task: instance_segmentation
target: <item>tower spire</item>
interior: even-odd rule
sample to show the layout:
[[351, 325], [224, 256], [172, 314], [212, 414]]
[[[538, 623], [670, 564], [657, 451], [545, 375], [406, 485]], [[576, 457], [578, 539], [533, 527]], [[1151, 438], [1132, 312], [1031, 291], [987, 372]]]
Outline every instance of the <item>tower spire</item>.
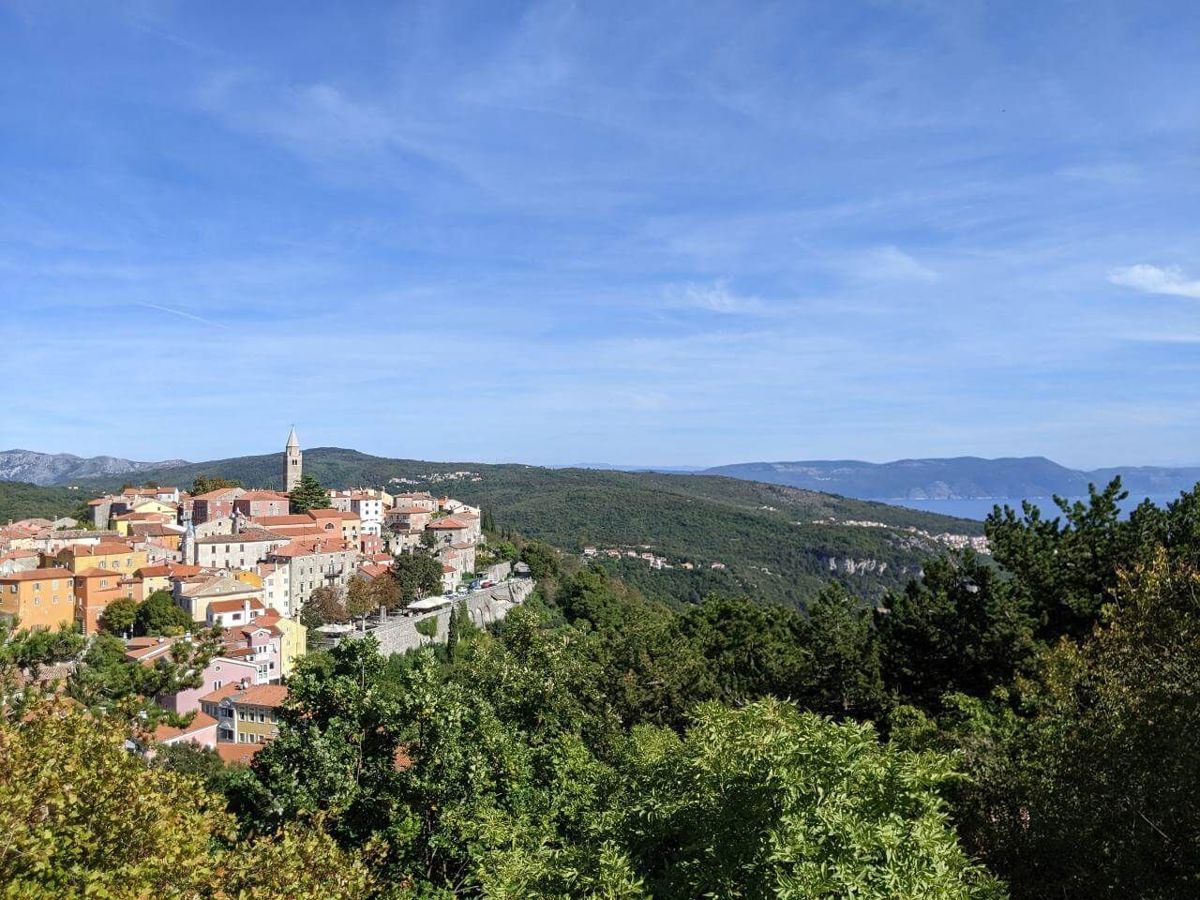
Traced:
[[285, 448], [283, 466], [283, 483], [285, 492], [290, 493], [300, 481], [302, 476], [302, 454], [296, 434], [294, 424], [291, 428]]

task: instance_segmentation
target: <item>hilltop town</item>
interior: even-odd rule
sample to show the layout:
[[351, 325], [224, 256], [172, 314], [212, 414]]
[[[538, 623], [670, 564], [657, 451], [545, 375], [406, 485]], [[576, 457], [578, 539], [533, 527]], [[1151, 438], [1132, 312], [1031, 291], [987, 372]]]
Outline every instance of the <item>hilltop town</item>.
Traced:
[[[190, 490], [162, 483], [133, 486], [88, 501], [88, 521], [28, 519], [0, 526], [0, 616], [31, 630], [79, 629], [88, 638], [104, 632], [122, 639], [126, 660], [150, 666], [173, 655], [177, 643], [193, 644], [201, 632], [219, 636], [217, 651], [206, 661], [200, 685], [158, 696], [157, 703], [174, 714], [194, 714], [186, 727], [159, 726], [158, 743], [188, 741], [215, 748], [227, 760], [244, 761], [275, 734], [274, 714], [288, 694], [284, 683], [308, 648], [375, 630], [384, 643], [389, 611], [406, 626], [390, 639], [401, 646], [436, 638], [457, 598], [479, 621], [496, 619], [528, 591], [476, 598], [469, 590], [488, 589], [509, 576], [512, 566], [486, 550], [479, 508], [425, 491], [390, 492], [379, 487], [327, 491], [303, 471], [303, 453], [293, 427], [283, 452], [279, 485], [249, 487], [217, 478], [198, 478]], [[432, 616], [428, 630], [420, 622]]]

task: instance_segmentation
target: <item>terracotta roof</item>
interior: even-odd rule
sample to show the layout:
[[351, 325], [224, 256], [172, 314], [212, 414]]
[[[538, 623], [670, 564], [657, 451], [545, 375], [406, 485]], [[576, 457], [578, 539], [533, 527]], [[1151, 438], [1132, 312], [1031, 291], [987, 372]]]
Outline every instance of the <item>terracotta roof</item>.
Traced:
[[276, 684], [255, 685], [243, 688], [240, 684], [232, 683], [223, 686], [200, 698], [202, 702], [218, 703], [227, 698], [231, 699], [233, 703], [238, 704], [244, 703], [254, 705], [268, 707], [276, 707], [282, 704], [288, 694], [287, 686]]
[[97, 567], [91, 567], [74, 573], [75, 577], [89, 578], [109, 576], [124, 577], [124, 573], [114, 569], [104, 569]]
[[[69, 579], [74, 576], [69, 570], [60, 568], [55, 569], [47, 568], [45, 569], [35, 569], [13, 573], [6, 575], [0, 575], [0, 581], [39, 581], [64, 578]], [[105, 574], [115, 574], [110, 572]]]
[[112, 542], [93, 545], [73, 544], [66, 547], [60, 552], [68, 552], [74, 556], [98, 556], [126, 554], [133, 552], [127, 544]]
[[288, 695], [288, 689], [285, 685], [273, 684], [254, 685], [244, 690], [241, 695], [233, 698], [235, 703], [243, 703], [267, 707], [278, 707], [285, 701]]
[[431, 530], [458, 530], [467, 528], [468, 526], [458, 520], [451, 517], [445, 518], [430, 522], [426, 527]]
[[35, 550], [21, 549], [15, 549], [6, 552], [0, 556], [0, 561], [33, 558], [37, 558], [39, 554]]
[[248, 765], [252, 762], [255, 756], [264, 746], [260, 744], [241, 744], [229, 742], [218, 742], [215, 749], [218, 754], [227, 765], [239, 763]]
[[289, 525], [297, 525], [310, 524], [314, 521], [310, 516], [301, 514], [295, 514], [293, 515], [269, 516], [261, 516], [253, 517], [251, 521], [256, 524], [266, 527]]
[[154, 736], [155, 740], [161, 743], [176, 738], [186, 735], [193, 734], [199, 731], [216, 726], [218, 720], [199, 710], [188, 725], [182, 728], [162, 724], [155, 729]]
[[326, 553], [342, 551], [344, 549], [339, 538], [314, 537], [295, 540], [284, 546], [271, 551], [270, 556], [291, 557], [309, 555], [317, 553]]
[[148, 523], [144, 524], [136, 524], [130, 527], [133, 534], [137, 536], [160, 537], [168, 536], [181, 537], [183, 533], [182, 529], [168, 525], [164, 523]]
[[443, 565], [442, 570], [443, 574], [449, 574], [457, 572], [456, 568], [452, 566]]
[[222, 700], [233, 695], [233, 694], [242, 689], [240, 684], [236, 683], [228, 683], [199, 698], [200, 702], [218, 703]]
[[359, 566], [359, 572], [372, 579], [380, 576], [386, 573], [391, 569], [389, 565], [377, 563], [370, 563]]

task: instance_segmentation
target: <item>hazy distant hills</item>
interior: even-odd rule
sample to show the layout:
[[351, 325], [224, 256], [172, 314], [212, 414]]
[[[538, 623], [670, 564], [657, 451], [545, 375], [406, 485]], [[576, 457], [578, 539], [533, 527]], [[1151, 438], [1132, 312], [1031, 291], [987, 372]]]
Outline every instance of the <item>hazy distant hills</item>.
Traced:
[[760, 462], [728, 465], [707, 469], [703, 473], [778, 484], [858, 498], [885, 500], [997, 499], [1084, 495], [1090, 482], [1103, 486], [1119, 473], [1132, 496], [1171, 493], [1192, 488], [1200, 479], [1200, 467], [1115, 467], [1088, 471], [1070, 469], [1043, 457], [985, 459], [973, 457], [898, 460], [880, 464], [851, 460], [774, 462]]
[[108, 456], [100, 456], [85, 458], [70, 454], [50, 454], [17, 449], [0, 452], [0, 481], [14, 481], [42, 485], [69, 484], [81, 479], [100, 476], [115, 476], [148, 470], [158, 470], [186, 464], [186, 460], [171, 460], [150, 462], [136, 461]]

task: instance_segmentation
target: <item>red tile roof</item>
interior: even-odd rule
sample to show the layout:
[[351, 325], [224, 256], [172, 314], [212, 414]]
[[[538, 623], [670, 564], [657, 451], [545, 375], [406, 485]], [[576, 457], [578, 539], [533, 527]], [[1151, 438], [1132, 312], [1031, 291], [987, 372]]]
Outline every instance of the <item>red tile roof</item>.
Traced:
[[291, 557], [308, 555], [316, 553], [324, 553], [337, 552], [344, 549], [340, 538], [324, 537], [313, 536], [294, 540], [290, 543], [273, 551], [268, 555], [279, 557]]
[[215, 728], [218, 720], [199, 710], [188, 725], [181, 728], [164, 724], [159, 725], [155, 730], [154, 737], [156, 741], [163, 742], [210, 728]]
[[121, 578], [124, 577], [124, 573], [114, 569], [102, 569], [98, 567], [91, 567], [74, 573], [75, 577], [86, 578], [105, 577], [105, 576]]
[[430, 522], [426, 527], [431, 530], [458, 530], [467, 528], [468, 526], [458, 520], [451, 517], [447, 517], [442, 519]]
[[277, 684], [256, 685], [243, 688], [240, 684], [232, 683], [223, 686], [200, 698], [201, 702], [218, 703], [227, 698], [231, 699], [234, 704], [247, 704], [268, 707], [279, 707], [289, 694], [286, 686]]
[[175, 577], [182, 578], [195, 576], [201, 573], [201, 567], [197, 566], [175, 563], [167, 563], [145, 566], [135, 570], [135, 574], [144, 578], [149, 577]]
[[251, 764], [256, 754], [265, 746], [258, 744], [241, 744], [229, 742], [217, 742], [216, 751], [225, 764]]
[[130, 554], [133, 550], [126, 544], [114, 542], [102, 543], [91, 546], [80, 544], [73, 544], [66, 547], [61, 552], [70, 554], [74, 556], [101, 556]]
[[54, 569], [49, 568], [45, 569], [34, 569], [25, 571], [15, 572], [8, 575], [0, 575], [0, 581], [39, 581], [64, 578], [69, 579], [74, 576], [69, 570], [60, 568]]

